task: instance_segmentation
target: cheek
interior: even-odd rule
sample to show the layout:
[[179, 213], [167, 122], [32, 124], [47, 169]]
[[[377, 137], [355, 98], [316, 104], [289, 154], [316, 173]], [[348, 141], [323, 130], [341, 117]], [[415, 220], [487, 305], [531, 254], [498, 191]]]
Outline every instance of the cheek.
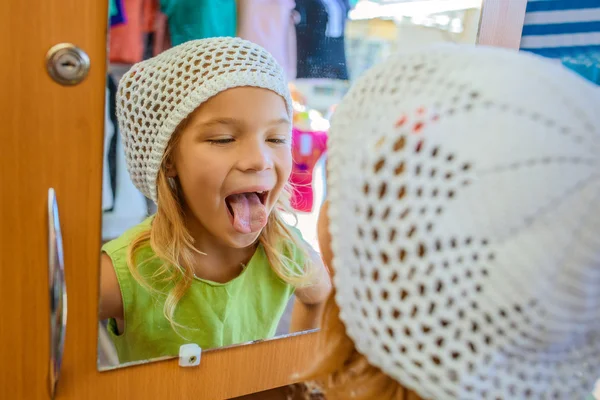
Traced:
[[291, 148], [280, 154], [277, 162], [280, 178], [287, 181], [291, 174], [293, 162]]
[[195, 201], [201, 200], [216, 191], [218, 191], [223, 180], [222, 165], [214, 157], [197, 150], [195, 151], [190, 151], [183, 155], [177, 165], [177, 172], [185, 194], [188, 200], [195, 199]]

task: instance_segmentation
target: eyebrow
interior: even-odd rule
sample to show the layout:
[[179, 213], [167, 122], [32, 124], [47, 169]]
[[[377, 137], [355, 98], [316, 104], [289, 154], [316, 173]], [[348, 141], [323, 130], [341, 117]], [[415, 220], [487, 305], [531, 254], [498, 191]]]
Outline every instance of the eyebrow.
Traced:
[[[230, 126], [239, 126], [244, 125], [244, 121], [234, 118], [215, 118], [205, 122], [201, 122], [195, 125], [196, 128], [207, 128], [221, 125]], [[285, 125], [289, 125], [290, 121], [286, 118], [282, 118], [270, 121], [265, 125], [272, 126]]]

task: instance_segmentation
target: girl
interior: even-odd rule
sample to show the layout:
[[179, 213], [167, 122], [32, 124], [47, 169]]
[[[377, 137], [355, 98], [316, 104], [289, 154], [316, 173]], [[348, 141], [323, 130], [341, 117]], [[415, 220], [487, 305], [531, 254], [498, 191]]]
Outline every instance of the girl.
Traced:
[[311, 374], [325, 390], [327, 399], [411, 400], [420, 399], [581, 399], [591, 392], [600, 374], [600, 207], [599, 150], [600, 119], [596, 88], [570, 71], [534, 56], [501, 49], [466, 46], [436, 46], [393, 57], [361, 77], [338, 107], [331, 127], [328, 165], [329, 201], [320, 214], [319, 237], [324, 261], [334, 269], [335, 296], [331, 296], [324, 311], [317, 364]]
[[282, 212], [288, 210], [289, 193], [288, 184], [292, 164], [290, 143], [292, 105], [282, 70], [265, 50], [249, 42], [234, 38], [216, 38], [188, 42], [134, 66], [122, 79], [119, 86], [117, 112], [130, 175], [139, 190], [158, 204], [157, 214], [102, 247], [100, 319], [109, 319], [109, 328], [121, 363], [163, 356], [176, 356], [183, 343], [195, 343], [204, 348], [213, 348], [271, 337], [294, 290], [298, 300], [315, 315], [330, 290], [329, 277], [319, 257], [302, 239], [300, 233], [283, 222]]

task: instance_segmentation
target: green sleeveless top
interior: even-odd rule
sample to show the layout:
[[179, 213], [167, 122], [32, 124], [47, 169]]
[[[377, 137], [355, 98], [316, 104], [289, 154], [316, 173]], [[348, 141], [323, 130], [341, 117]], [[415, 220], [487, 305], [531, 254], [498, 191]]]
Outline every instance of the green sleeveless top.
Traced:
[[[184, 327], [177, 327], [179, 336], [162, 313], [166, 295], [150, 293], [133, 278], [127, 265], [126, 254], [128, 245], [139, 232], [149, 228], [152, 217], [110, 242], [106, 243], [102, 249], [111, 259], [117, 276], [123, 300], [125, 331], [119, 335], [115, 319], [109, 320], [108, 329], [121, 363], [144, 360], [166, 356], [178, 356], [180, 346], [189, 343], [196, 343], [203, 349], [215, 348], [273, 337], [281, 317], [294, 290], [293, 286], [282, 281], [272, 270], [261, 244], [239, 276], [226, 283], [218, 283], [196, 278], [187, 292], [177, 305], [174, 317], [176, 322]], [[154, 260], [143, 264], [139, 271], [149, 279], [162, 263]], [[151, 248], [141, 250], [137, 257], [138, 262], [149, 258], [153, 253]], [[291, 256], [300, 266], [304, 263], [297, 251]], [[165, 294], [172, 285], [155, 283]]]

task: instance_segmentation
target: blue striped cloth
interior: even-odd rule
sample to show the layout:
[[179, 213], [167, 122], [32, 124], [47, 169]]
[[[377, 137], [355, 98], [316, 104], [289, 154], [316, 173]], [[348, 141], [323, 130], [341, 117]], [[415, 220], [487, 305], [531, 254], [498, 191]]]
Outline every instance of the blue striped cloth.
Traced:
[[558, 59], [566, 66], [572, 69], [593, 82], [600, 84], [600, 0], [528, 0], [521, 42], [521, 50], [528, 51], [547, 57]]

